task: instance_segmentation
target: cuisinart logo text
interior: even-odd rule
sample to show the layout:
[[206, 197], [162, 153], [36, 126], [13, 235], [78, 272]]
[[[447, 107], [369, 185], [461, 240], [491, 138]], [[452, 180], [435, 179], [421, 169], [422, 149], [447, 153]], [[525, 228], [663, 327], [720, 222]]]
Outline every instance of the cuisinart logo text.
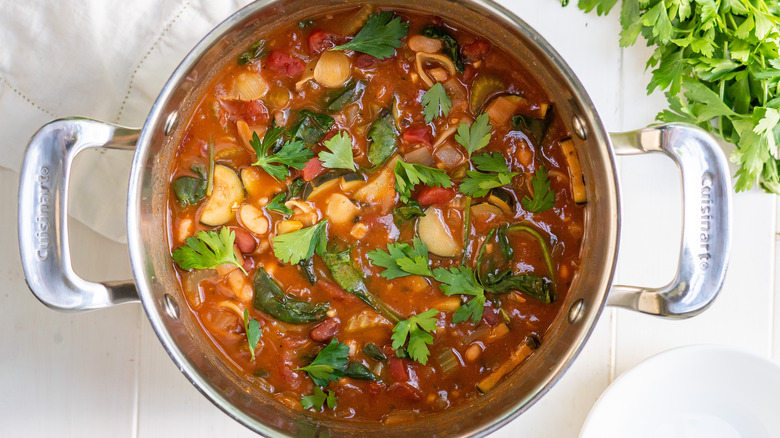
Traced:
[[701, 253], [698, 255], [700, 263], [700, 268], [705, 271], [709, 266], [709, 261], [711, 258], [709, 244], [712, 217], [710, 214], [712, 210], [713, 198], [713, 175], [708, 172], [703, 174], [701, 181], [701, 224], [699, 240], [700, 240], [700, 249]]
[[39, 187], [38, 202], [38, 207], [35, 220], [36, 254], [39, 261], [44, 261], [48, 258], [50, 241], [49, 232], [51, 227], [50, 220], [50, 211], [51, 193], [48, 187], [48, 183], [50, 178], [50, 170], [46, 167], [41, 167], [37, 179]]

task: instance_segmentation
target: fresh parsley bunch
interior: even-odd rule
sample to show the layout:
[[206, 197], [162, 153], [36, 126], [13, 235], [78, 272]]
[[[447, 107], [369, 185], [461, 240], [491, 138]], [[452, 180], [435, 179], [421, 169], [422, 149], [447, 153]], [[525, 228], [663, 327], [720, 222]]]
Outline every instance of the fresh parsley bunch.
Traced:
[[[764, 0], [622, 0], [620, 45], [625, 47], [633, 45], [641, 33], [656, 49], [646, 66], [653, 69], [648, 91], [665, 90], [671, 108], [658, 114], [658, 120], [669, 122], [677, 121], [695, 124], [737, 146], [730, 159], [741, 166], [736, 173], [735, 191], [751, 190], [756, 180], [766, 192], [780, 193], [780, 164], [777, 158], [777, 145], [780, 139], [780, 8], [778, 1]], [[587, 12], [596, 9], [599, 15], [608, 14], [618, 0], [579, 0], [578, 6]]]

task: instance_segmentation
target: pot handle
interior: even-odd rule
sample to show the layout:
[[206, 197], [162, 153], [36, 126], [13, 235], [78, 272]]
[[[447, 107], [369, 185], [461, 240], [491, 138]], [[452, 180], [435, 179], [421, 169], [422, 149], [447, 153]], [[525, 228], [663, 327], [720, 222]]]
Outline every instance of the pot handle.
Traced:
[[134, 281], [126, 281], [98, 283], [84, 280], [75, 273], [71, 264], [68, 225], [68, 184], [72, 163], [77, 154], [88, 148], [102, 148], [126, 150], [134, 150], [140, 131], [82, 118], [69, 118], [56, 120], [42, 127], [32, 138], [26, 150], [21, 170], [18, 197], [18, 225], [20, 254], [27, 284], [37, 298], [47, 306], [60, 311], [83, 311], [101, 308], [127, 302], [139, 301]]
[[670, 123], [625, 133], [611, 134], [612, 142], [617, 154], [622, 155], [662, 152], [674, 160], [680, 169], [682, 180], [683, 208], [683, 229], [681, 250], [678, 270], [673, 281], [665, 286], [654, 289], [630, 286], [613, 286], [608, 299], [608, 304], [627, 308], [654, 315], [677, 318], [685, 318], [696, 315], [708, 307], [721, 289], [726, 273], [731, 244], [731, 182], [730, 173], [724, 153], [714, 139], [702, 129], [690, 125]]

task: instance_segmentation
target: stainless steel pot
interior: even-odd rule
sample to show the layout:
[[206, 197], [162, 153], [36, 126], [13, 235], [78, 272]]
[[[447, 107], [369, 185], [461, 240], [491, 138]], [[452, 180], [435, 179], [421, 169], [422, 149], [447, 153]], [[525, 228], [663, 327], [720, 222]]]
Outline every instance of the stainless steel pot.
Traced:
[[[454, 1], [430, 0], [423, 9], [484, 36], [519, 59], [549, 95], [568, 129], [577, 136], [575, 140], [587, 184], [586, 224], [580, 271], [542, 347], [527, 364], [503, 380], [494, 390], [470, 403], [410, 424], [385, 425], [325, 419], [288, 409], [246, 382], [222, 360], [190, 314], [177, 283], [167, 243], [166, 204], [170, 168], [182, 131], [201, 93], [216, 72], [269, 29], [329, 10], [366, 3], [350, 0], [266, 0], [249, 5], [218, 26], [183, 60], [160, 94], [142, 130], [128, 129], [86, 119], [61, 119], [44, 126], [33, 137], [27, 149], [19, 187], [19, 235], [21, 255], [28, 286], [44, 304], [61, 311], [84, 311], [140, 300], [164, 348], [188, 379], [222, 410], [251, 429], [265, 435], [376, 436], [452, 436], [483, 435], [509, 422], [549, 390], [576, 358], [605, 305], [617, 305], [655, 315], [682, 318], [698, 314], [710, 304], [723, 284], [730, 246], [731, 186], [725, 156], [711, 137], [698, 128], [675, 124], [657, 126], [609, 137], [583, 87], [562, 59], [536, 32], [509, 11], [488, 0]], [[620, 200], [614, 153], [623, 154], [664, 153], [675, 161], [681, 170], [684, 201], [683, 233], [678, 273], [668, 285], [657, 289], [612, 285], [620, 235]], [[77, 277], [70, 264], [67, 215], [67, 191], [70, 168], [76, 154], [87, 148], [135, 149], [128, 196], [128, 244], [135, 281], [94, 284]], [[396, 9], [420, 9], [418, 0], [388, 0], [380, 3]]]

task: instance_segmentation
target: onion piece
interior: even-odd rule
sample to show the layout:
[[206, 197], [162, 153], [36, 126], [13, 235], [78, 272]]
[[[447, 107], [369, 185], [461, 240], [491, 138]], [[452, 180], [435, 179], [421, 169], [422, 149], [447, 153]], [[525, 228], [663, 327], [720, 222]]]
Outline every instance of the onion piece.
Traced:
[[430, 167], [434, 165], [433, 157], [427, 146], [422, 146], [404, 155], [404, 160], [408, 163], [413, 163], [425, 165]]
[[295, 84], [295, 88], [298, 92], [302, 91], [305, 84], [309, 81], [314, 78], [314, 70], [318, 62], [319, 58], [320, 57], [316, 57], [310, 61], [307, 65], [305, 70], [302, 75], [300, 80]]
[[420, 77], [428, 87], [432, 87], [434, 83], [430, 75], [425, 70], [425, 64], [438, 64], [446, 69], [450, 76], [454, 76], [456, 73], [456, 69], [452, 60], [443, 54], [434, 54], [422, 52], [417, 52], [415, 62], [416, 60], [416, 69]]
[[438, 148], [435, 153], [436, 158], [448, 169], [451, 169], [457, 166], [464, 158], [460, 151], [458, 151], [455, 147], [448, 143]]

